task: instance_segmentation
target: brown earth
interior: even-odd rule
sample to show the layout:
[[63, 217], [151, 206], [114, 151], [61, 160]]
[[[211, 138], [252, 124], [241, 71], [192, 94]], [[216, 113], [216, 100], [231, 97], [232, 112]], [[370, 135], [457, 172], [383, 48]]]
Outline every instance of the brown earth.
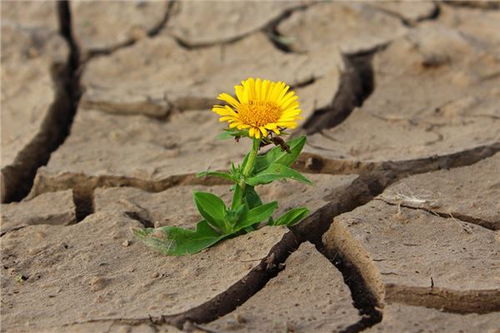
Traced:
[[[134, 2], [11, 2], [2, 2], [1, 19], [2, 130], [1, 283], [1, 332], [498, 332], [500, 328], [500, 87], [500, 14], [498, 2], [469, 1], [445, 2], [378, 1], [374, 2]], [[214, 178], [195, 178], [195, 172], [228, 168], [231, 161], [239, 161], [248, 149], [248, 142], [219, 141], [214, 138], [223, 127], [209, 110], [217, 95], [250, 76], [287, 81], [298, 93], [305, 118], [293, 135], [308, 134], [308, 142], [295, 167], [309, 174], [314, 187], [289, 181], [256, 188], [265, 201], [279, 200], [279, 213], [298, 205], [309, 207], [311, 215], [292, 229], [269, 227], [225, 241], [198, 254], [184, 257], [164, 257], [135, 240], [131, 230], [145, 226], [194, 226], [198, 218], [190, 197], [195, 189], [216, 193], [229, 202], [228, 184]]]

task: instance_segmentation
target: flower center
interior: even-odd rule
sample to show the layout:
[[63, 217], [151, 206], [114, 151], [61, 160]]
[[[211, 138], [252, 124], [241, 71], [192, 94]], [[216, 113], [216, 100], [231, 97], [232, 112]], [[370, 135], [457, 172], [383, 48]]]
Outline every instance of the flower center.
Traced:
[[270, 123], [274, 123], [278, 121], [281, 115], [282, 111], [280, 107], [276, 103], [267, 101], [255, 101], [251, 100], [246, 104], [241, 104], [237, 111], [241, 120], [245, 123], [252, 126], [257, 127], [263, 126]]

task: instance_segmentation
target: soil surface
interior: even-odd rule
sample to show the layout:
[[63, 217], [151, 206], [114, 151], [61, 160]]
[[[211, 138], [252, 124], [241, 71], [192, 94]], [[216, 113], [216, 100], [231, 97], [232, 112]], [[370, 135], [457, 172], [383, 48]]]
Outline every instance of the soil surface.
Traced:
[[[424, 1], [320, 2], [304, 0], [272, 2], [175, 1], [105, 2], [2, 2], [1, 17], [1, 140], [1, 332], [500, 332], [500, 7], [497, 2], [469, 1]], [[198, 171], [227, 169], [232, 161], [238, 162], [250, 148], [247, 140], [221, 141], [215, 138], [223, 127], [209, 110], [220, 92], [232, 92], [234, 85], [250, 76], [285, 81], [297, 91], [305, 118], [291, 136], [307, 134], [308, 142], [295, 166], [314, 182], [313, 187], [285, 180], [257, 188], [264, 201], [279, 200], [279, 214], [295, 206], [307, 206], [312, 214], [294, 228], [268, 227], [221, 243], [194, 256], [166, 257], [150, 250], [132, 236], [135, 228], [167, 226], [193, 227], [199, 219], [191, 198], [193, 190], [216, 193], [229, 202], [229, 185], [220, 179], [195, 177]]]

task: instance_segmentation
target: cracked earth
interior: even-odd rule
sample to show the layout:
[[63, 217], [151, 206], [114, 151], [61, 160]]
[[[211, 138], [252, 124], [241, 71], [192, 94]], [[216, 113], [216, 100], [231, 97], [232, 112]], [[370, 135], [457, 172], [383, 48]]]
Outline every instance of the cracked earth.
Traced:
[[[9, 332], [499, 332], [500, 326], [500, 15], [498, 2], [317, 2], [304, 0], [284, 2], [1, 2], [2, 113], [1, 331]], [[293, 135], [308, 134], [308, 143], [295, 166], [316, 182], [313, 187], [288, 181], [257, 189], [264, 199], [280, 201], [280, 212], [297, 205], [309, 207], [311, 215], [292, 229], [269, 227], [221, 243], [201, 253], [184, 257], [166, 257], [149, 250], [135, 239], [130, 229], [146, 226], [194, 226], [198, 218], [190, 199], [193, 189], [227, 195], [229, 185], [216, 178], [196, 178], [194, 173], [208, 169], [225, 169], [247, 151], [247, 144], [215, 140], [222, 127], [209, 110], [216, 96], [249, 76], [285, 81], [298, 91], [305, 119]]]

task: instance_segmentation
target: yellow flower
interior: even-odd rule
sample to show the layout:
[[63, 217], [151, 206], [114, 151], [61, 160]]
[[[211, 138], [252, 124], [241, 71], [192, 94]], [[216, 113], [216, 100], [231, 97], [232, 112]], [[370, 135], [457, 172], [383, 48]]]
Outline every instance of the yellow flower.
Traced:
[[294, 91], [289, 91], [290, 87], [283, 82], [274, 82], [267, 80], [249, 78], [235, 86], [235, 90], [236, 98], [226, 93], [219, 94], [218, 99], [227, 103], [229, 105], [213, 105], [215, 106], [211, 109], [222, 117], [218, 120], [222, 122], [227, 121], [230, 128], [236, 128], [240, 130], [248, 129], [249, 137], [259, 138], [268, 136], [268, 131], [272, 131], [278, 135], [285, 128], [295, 128], [297, 125], [296, 120], [301, 119], [298, 98]]

